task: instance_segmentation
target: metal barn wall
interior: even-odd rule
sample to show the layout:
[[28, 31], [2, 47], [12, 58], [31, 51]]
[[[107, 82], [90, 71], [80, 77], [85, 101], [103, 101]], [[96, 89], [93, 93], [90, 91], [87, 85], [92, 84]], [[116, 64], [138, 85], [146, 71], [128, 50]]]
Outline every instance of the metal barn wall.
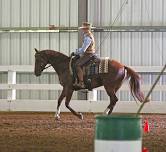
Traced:
[[[120, 16], [117, 21], [114, 25], [121, 26], [119, 25], [131, 26], [154, 25], [165, 25], [166, 23], [166, 1], [164, 0], [128, 0], [126, 4], [125, 4], [123, 8], [124, 8]], [[88, 0], [88, 20], [92, 22], [95, 26], [107, 26], [112, 24], [119, 11], [122, 5], [126, 0]]]
[[[97, 49], [98, 53], [102, 56], [108, 56], [125, 64], [131, 66], [150, 66], [163, 66], [166, 62], [166, 33], [158, 32], [111, 32], [96, 32], [95, 36], [97, 43]], [[162, 0], [129, 0], [125, 5], [123, 10], [117, 21], [112, 25], [117, 26], [166, 26], [166, 1]], [[88, 21], [92, 23], [95, 26], [111, 26], [115, 19], [122, 5], [126, 0], [88, 0]], [[152, 84], [156, 78], [157, 74], [145, 73], [147, 74], [142, 74], [142, 78], [143, 84]], [[166, 101], [166, 92], [162, 91], [160, 92], [154, 91], [152, 98], [154, 100]], [[121, 92], [118, 97], [122, 100], [132, 100], [128, 92]], [[98, 97], [102, 99], [107, 99], [106, 93], [101, 91]], [[160, 84], [166, 84], [166, 75], [164, 75], [160, 81]], [[100, 46], [100, 44], [104, 39], [104, 41]]]
[[[0, 0], [0, 27], [48, 27], [49, 25], [62, 26], [71, 26], [78, 27], [78, 0]], [[77, 31], [72, 33], [0, 33], [0, 65], [34, 65], [34, 48], [43, 49], [51, 49], [61, 51], [68, 55], [72, 51], [78, 48], [78, 35]], [[58, 83], [58, 78], [53, 74], [45, 74], [40, 77], [41, 78], [37, 78], [32, 74], [21, 73], [17, 75], [17, 83]], [[17, 98], [21, 98], [44, 99], [53, 99], [57, 98], [58, 93], [54, 93], [54, 91], [17, 91]], [[5, 74], [0, 74], [0, 83], [5, 83], [7, 80], [7, 74], [3, 73]], [[6, 98], [6, 91], [2, 91], [0, 94], [1, 98]]]

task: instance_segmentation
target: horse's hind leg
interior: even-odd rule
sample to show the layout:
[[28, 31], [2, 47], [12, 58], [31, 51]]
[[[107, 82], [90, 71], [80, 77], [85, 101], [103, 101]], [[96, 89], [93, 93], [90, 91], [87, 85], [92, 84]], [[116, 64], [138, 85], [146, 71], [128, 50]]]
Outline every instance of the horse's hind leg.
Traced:
[[116, 104], [116, 103], [118, 100], [117, 95], [116, 97], [115, 93], [112, 93], [112, 95], [110, 95], [110, 105], [108, 106], [109, 110], [108, 115], [112, 113], [113, 109]]
[[117, 96], [116, 95], [114, 90], [116, 89], [114, 89], [105, 87], [106, 90], [108, 95], [110, 98], [110, 103], [105, 111], [105, 113], [109, 115], [110, 114], [112, 113], [113, 109], [116, 104], [116, 103], [118, 100]]

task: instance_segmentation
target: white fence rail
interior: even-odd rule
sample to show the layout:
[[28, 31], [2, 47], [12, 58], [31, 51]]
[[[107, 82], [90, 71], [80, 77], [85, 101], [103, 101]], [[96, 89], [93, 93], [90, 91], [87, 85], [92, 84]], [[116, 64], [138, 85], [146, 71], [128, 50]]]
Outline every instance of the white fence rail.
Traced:
[[[62, 90], [62, 86], [59, 84], [0, 84], [0, 90], [14, 90], [12, 89], [21, 90]], [[156, 85], [155, 90], [156, 91], [166, 91], [166, 85]], [[150, 89], [151, 85], [143, 85], [141, 86], [143, 91], [148, 91]], [[123, 84], [120, 90], [127, 91], [129, 90], [129, 86], [124, 84], [124, 86]], [[104, 87], [100, 87], [95, 89], [93, 90], [105, 90]]]
[[[24, 72], [29, 73], [33, 72], [33, 66], [0, 66], [0, 72], [8, 72], [8, 84], [0, 84], [0, 90], [8, 90], [8, 98], [6, 99], [0, 99], [0, 111], [56, 111], [57, 99], [53, 100], [35, 100], [31, 99], [25, 100], [24, 99], [18, 100], [16, 98], [16, 90], [62, 90], [62, 86], [58, 84], [16, 84], [16, 74], [20, 72]], [[108, 105], [110, 101], [100, 101], [96, 102], [97, 98], [97, 90], [104, 90], [104, 88], [103, 87], [99, 87], [92, 92], [89, 92], [88, 99], [86, 100], [75, 100], [71, 101], [71, 106], [77, 110], [77, 111], [86, 112], [103, 112]], [[116, 106], [114, 110], [114, 112], [135, 113], [139, 107], [140, 104], [135, 102], [136, 101], [119, 101]], [[152, 101], [148, 103], [147, 103], [145, 107], [142, 112], [145, 113], [166, 113], [166, 102], [156, 101]], [[156, 72], [160, 72], [160, 71], [162, 67], [133, 67], [136, 71], [141, 72], [149, 72], [151, 73]], [[166, 85], [157, 85], [155, 89], [157, 91], [166, 91]], [[143, 85], [142, 88], [144, 91], [148, 91], [150, 87], [150, 85]], [[125, 91], [129, 90], [129, 89], [128, 85], [123, 85], [121, 89]], [[67, 112], [65, 111], [69, 111], [65, 108], [64, 102], [62, 105], [62, 111]], [[53, 69], [49, 69], [44, 72], [54, 72]]]
[[[6, 72], [10, 71], [23, 72], [27, 73], [29, 72], [33, 72], [34, 70], [34, 66], [32, 65], [11, 65], [7, 66], [0, 66], [0, 72], [5, 72], [6, 70]], [[159, 72], [160, 72], [163, 67], [161, 66], [149, 66], [151, 67], [147, 66], [131, 66], [131, 68], [138, 72], [150, 73]], [[45, 72], [55, 72], [53, 68], [48, 68], [50, 69], [46, 69]]]

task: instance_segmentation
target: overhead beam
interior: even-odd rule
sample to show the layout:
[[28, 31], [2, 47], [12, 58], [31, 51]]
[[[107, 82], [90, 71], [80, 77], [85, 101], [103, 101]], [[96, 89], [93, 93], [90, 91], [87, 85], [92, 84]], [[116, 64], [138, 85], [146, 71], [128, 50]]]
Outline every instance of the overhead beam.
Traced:
[[[85, 11], [87, 8], [84, 10], [82, 7], [79, 11], [79, 15], [80, 17], [78, 19], [78, 27], [60, 27], [56, 26], [50, 27], [10, 27], [1, 27], [0, 29], [0, 33], [41, 33], [39, 32], [46, 33], [51, 33], [68, 32], [77, 32], [79, 31], [78, 28], [82, 23], [82, 22], [87, 21], [87, 15], [85, 12]], [[104, 26], [100, 27], [92, 27], [92, 31], [95, 32], [166, 32], [166, 26]], [[80, 0], [80, 1], [79, 5], [83, 6], [83, 5], [87, 6], [86, 2], [85, 5], [84, 2], [83, 4], [84, 0]], [[84, 12], [85, 14], [83, 15]], [[85, 0], [85, 2], [87, 1]]]
[[105, 26], [103, 27], [96, 27], [93, 29], [95, 33], [96, 32], [166, 32], [166, 26]]

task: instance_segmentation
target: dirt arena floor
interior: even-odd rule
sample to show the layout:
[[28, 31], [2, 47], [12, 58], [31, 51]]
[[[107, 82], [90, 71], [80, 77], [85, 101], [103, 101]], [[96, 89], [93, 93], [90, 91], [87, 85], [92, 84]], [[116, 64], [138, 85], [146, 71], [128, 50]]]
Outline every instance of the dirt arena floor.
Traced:
[[[78, 119], [69, 113], [65, 113], [61, 115], [61, 121], [55, 121], [53, 113], [17, 113], [12, 112], [8, 113], [0, 113], [0, 152], [93, 152], [94, 135], [95, 119], [95, 114], [84, 114], [84, 120], [82, 121]], [[143, 146], [148, 148], [150, 152], [166, 152], [166, 115], [144, 115], [142, 120], [148, 119], [150, 126], [150, 132], [146, 134], [144, 132], [143, 139]]]

